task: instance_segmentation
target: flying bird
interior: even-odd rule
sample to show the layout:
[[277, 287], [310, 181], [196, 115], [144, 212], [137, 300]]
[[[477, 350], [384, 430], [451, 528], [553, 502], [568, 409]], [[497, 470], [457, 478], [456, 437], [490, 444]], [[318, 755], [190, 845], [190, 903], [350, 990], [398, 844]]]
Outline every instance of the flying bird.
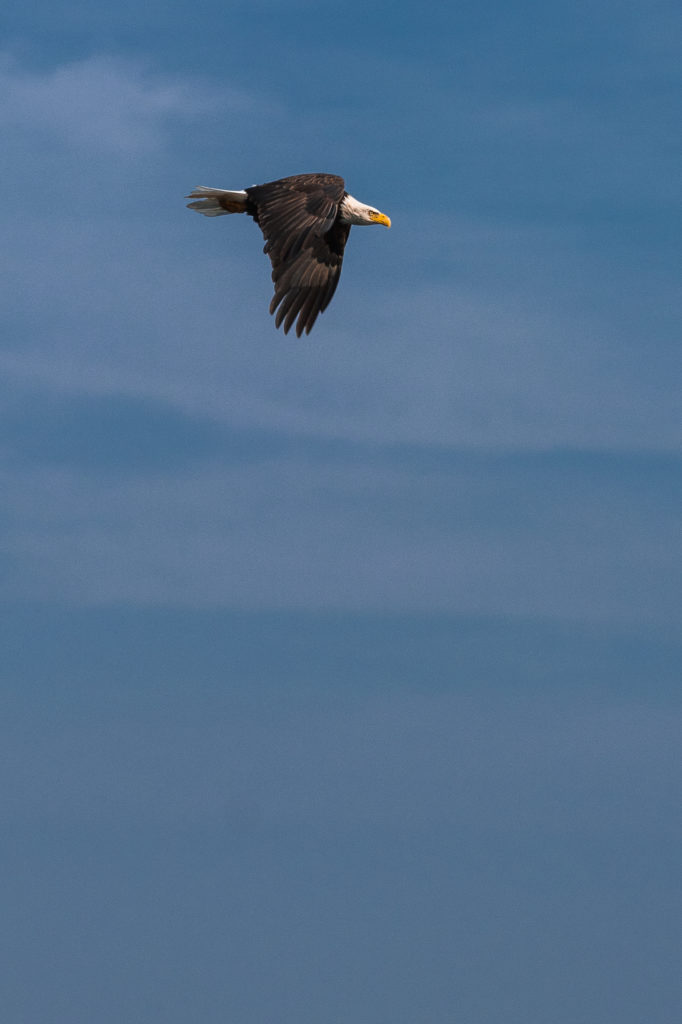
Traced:
[[382, 224], [389, 228], [392, 222], [385, 214], [356, 200], [346, 191], [343, 178], [333, 174], [311, 173], [291, 176], [241, 190], [227, 190], [199, 186], [186, 197], [194, 200], [188, 207], [210, 217], [246, 212], [259, 225], [265, 239], [264, 251], [271, 260], [274, 295], [270, 304], [270, 314], [276, 313], [275, 326], [283, 325], [285, 335], [296, 321], [296, 336], [310, 332], [318, 315], [328, 307], [338, 285], [345, 248], [352, 225]]

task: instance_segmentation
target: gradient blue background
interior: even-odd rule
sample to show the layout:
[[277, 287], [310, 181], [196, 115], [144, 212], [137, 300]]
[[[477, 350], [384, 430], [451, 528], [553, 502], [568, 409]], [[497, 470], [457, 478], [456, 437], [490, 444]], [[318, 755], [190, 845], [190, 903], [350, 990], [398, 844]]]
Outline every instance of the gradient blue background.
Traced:
[[[3, 269], [0, 365], [2, 780], [2, 1016], [13, 1024], [263, 1024], [593, 1024], [672, 1024], [682, 1013], [680, 514], [680, 82], [682, 23], [678, 4], [659, 2], [393, 4], [267, 3], [72, 3], [4, 4], [0, 80]], [[246, 217], [208, 221], [185, 210], [183, 196], [198, 183], [235, 188], [310, 169], [343, 173], [351, 193], [391, 215], [393, 230], [353, 230], [339, 293], [308, 339], [284, 338], [266, 313], [272, 287], [259, 233]]]

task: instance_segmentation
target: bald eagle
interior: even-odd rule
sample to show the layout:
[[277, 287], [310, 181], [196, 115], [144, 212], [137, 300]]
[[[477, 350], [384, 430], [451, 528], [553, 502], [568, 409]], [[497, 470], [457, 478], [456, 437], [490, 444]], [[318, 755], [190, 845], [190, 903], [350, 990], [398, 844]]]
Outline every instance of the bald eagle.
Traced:
[[283, 324], [285, 335], [297, 319], [296, 334], [309, 333], [318, 315], [327, 308], [338, 285], [346, 242], [352, 225], [381, 224], [390, 227], [390, 219], [381, 212], [356, 200], [346, 191], [343, 178], [333, 174], [313, 173], [296, 175], [241, 190], [233, 191], [199, 186], [186, 197], [195, 200], [187, 206], [209, 217], [246, 212], [259, 225], [265, 239], [264, 251], [270, 258], [275, 291], [270, 306], [270, 314], [276, 313], [276, 328]]

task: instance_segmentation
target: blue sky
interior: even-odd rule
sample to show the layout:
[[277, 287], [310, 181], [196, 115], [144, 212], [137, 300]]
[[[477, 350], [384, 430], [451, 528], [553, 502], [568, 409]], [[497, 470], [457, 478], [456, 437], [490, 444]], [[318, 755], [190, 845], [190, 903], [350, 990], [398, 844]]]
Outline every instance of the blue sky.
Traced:
[[[0, 57], [4, 261], [0, 361], [2, 785], [3, 1001], [13, 1022], [368, 1024], [428, 1022], [666, 1024], [680, 1015], [680, 578], [680, 10], [672, 3], [313, 4], [309, 3], [6, 4]], [[392, 231], [353, 230], [338, 294], [308, 339], [284, 338], [267, 314], [272, 286], [259, 232], [246, 217], [210, 221], [186, 211], [183, 196], [196, 184], [235, 188], [310, 169], [343, 173], [350, 192], [392, 216]]]

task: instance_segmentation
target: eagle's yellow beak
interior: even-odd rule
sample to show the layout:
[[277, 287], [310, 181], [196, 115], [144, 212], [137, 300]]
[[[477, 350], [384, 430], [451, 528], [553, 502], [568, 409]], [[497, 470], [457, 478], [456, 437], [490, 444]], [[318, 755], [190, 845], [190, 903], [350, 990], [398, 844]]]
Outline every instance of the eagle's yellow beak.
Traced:
[[371, 212], [370, 215], [371, 220], [373, 223], [382, 224], [389, 228], [391, 227], [391, 222], [390, 218], [382, 213], [376, 212]]

